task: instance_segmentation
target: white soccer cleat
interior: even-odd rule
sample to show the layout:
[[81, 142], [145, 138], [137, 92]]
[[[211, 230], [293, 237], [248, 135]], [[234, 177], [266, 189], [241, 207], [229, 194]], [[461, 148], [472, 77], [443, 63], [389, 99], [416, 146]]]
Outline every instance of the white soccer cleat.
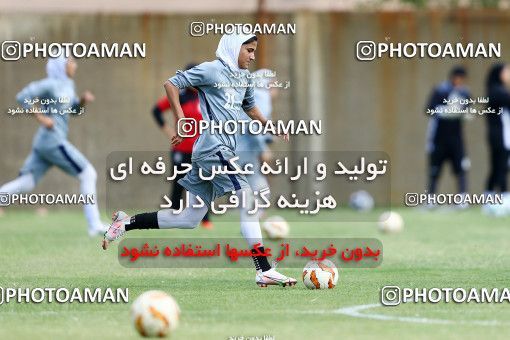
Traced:
[[122, 211], [118, 211], [113, 214], [112, 219], [112, 223], [109, 228], [104, 234], [104, 238], [103, 242], [102, 247], [106, 250], [110, 242], [114, 241], [121, 237], [126, 233], [125, 226], [126, 222], [129, 222], [130, 218], [126, 213]]
[[258, 269], [256, 276], [255, 281], [256, 279], [256, 284], [260, 287], [266, 287], [269, 285], [279, 285], [283, 287], [294, 286], [297, 282], [295, 278], [288, 277], [278, 272], [273, 268], [272, 268], [264, 272]]

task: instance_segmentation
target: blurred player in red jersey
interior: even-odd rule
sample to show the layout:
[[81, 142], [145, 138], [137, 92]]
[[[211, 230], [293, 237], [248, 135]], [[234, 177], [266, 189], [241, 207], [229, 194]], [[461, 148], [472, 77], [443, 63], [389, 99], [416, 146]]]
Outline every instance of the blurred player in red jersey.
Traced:
[[[191, 118], [197, 121], [197, 126], [202, 117], [200, 110], [199, 100], [197, 91], [193, 88], [187, 88], [180, 93], [180, 103], [186, 118]], [[184, 163], [191, 164], [191, 160], [193, 145], [199, 135], [197, 134], [193, 137], [185, 137], [182, 142], [172, 147], [171, 152], [171, 158], [174, 165], [179, 171], [184, 168], [180, 165]], [[155, 119], [158, 125], [168, 138], [171, 139], [171, 130], [164, 120], [163, 115], [171, 108], [167, 95], [159, 100], [152, 110]], [[184, 189], [177, 181], [185, 176], [182, 174], [178, 174], [173, 182], [171, 197], [171, 202], [178, 202], [182, 197]], [[209, 212], [202, 219], [201, 226], [207, 229], [212, 229], [213, 225], [209, 218]], [[186, 66], [186, 70], [193, 68], [196, 64], [191, 63]]]

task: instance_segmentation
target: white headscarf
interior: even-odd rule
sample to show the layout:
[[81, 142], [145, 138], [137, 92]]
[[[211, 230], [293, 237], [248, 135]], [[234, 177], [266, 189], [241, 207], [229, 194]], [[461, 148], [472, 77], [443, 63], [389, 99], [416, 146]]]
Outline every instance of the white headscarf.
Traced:
[[68, 79], [68, 77], [66, 73], [66, 69], [67, 59], [62, 55], [58, 56], [60, 57], [54, 58], [50, 58], [47, 63], [46, 67], [47, 75], [49, 78], [58, 79]]
[[254, 34], [224, 34], [220, 40], [218, 47], [216, 51], [216, 56], [224, 62], [231, 70], [236, 72], [240, 70], [238, 63], [238, 59], [242, 44], [246, 41], [255, 36]]

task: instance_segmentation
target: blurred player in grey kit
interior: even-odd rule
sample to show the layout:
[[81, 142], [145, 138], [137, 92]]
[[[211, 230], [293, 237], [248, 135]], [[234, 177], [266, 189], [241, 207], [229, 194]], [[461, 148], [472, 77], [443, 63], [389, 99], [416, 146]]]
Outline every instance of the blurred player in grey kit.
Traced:
[[76, 94], [74, 81], [77, 65], [73, 58], [66, 58], [62, 55], [56, 58], [49, 59], [46, 66], [47, 78], [30, 83], [17, 94], [16, 99], [26, 110], [37, 105], [32, 103], [41, 103], [40, 108], [45, 113], [35, 113], [34, 115], [40, 126], [33, 140], [32, 149], [20, 171], [18, 177], [0, 187], [0, 192], [10, 194], [31, 192], [46, 173], [52, 166], [56, 166], [68, 174], [80, 180], [80, 192], [84, 195], [92, 195], [94, 199], [94, 204], [84, 204], [84, 211], [88, 225], [88, 232], [90, 236], [104, 234], [105, 226], [101, 221], [97, 205], [96, 188], [96, 181], [97, 175], [93, 166], [74, 145], [67, 140], [68, 130], [69, 113], [80, 113], [82, 107], [94, 100], [94, 96], [89, 91], [85, 91], [79, 99]]

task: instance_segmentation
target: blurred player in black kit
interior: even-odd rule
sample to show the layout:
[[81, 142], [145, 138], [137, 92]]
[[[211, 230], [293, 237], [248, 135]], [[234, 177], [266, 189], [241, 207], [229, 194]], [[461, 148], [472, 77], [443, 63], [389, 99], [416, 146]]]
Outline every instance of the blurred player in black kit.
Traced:
[[469, 161], [466, 157], [463, 136], [463, 127], [462, 120], [467, 116], [460, 112], [467, 107], [466, 100], [470, 98], [470, 94], [465, 84], [467, 76], [466, 68], [460, 66], [456, 66], [450, 71], [449, 79], [441, 83], [434, 88], [431, 95], [426, 108], [429, 113], [430, 117], [427, 134], [427, 141], [426, 150], [428, 154], [429, 161], [428, 174], [428, 193], [432, 194], [436, 192], [438, 179], [439, 179], [443, 163], [447, 160], [451, 162], [453, 172], [457, 179], [458, 193], [467, 193], [467, 186], [466, 173], [469, 166]]
[[502, 63], [499, 63], [492, 66], [487, 77], [486, 85], [487, 95], [489, 99], [488, 106], [496, 111], [497, 114], [486, 114], [487, 126], [487, 135], [490, 157], [490, 171], [486, 185], [486, 193], [491, 194], [498, 190], [502, 193], [506, 195], [507, 191], [507, 180], [508, 162], [510, 146], [510, 92], [506, 87], [510, 82], [510, 67]]

